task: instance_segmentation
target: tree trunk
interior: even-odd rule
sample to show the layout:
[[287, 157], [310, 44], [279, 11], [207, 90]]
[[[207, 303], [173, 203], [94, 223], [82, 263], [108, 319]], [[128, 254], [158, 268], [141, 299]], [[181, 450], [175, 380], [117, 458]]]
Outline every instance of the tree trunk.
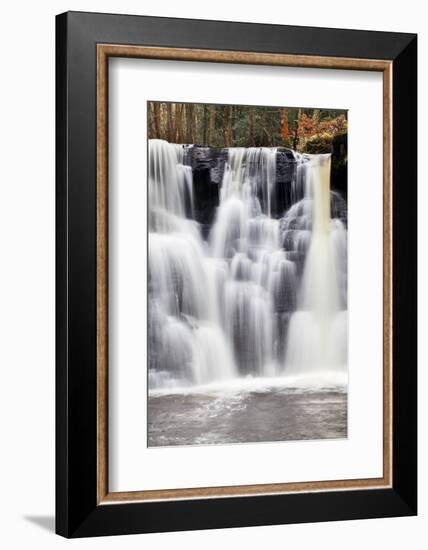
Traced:
[[252, 109], [249, 109], [248, 116], [248, 141], [250, 145], [250, 146], [254, 147], [255, 145], [254, 123], [254, 113]]
[[223, 133], [224, 147], [231, 147], [232, 121], [232, 106], [225, 106], [223, 113]]
[[154, 108], [154, 104], [153, 102], [149, 102], [148, 117], [148, 123], [149, 139], [155, 139], [156, 137], [156, 128], [155, 123]]
[[231, 126], [231, 138], [232, 146], [235, 146], [237, 139], [236, 126], [235, 122], [239, 119], [239, 111], [237, 106], [232, 106], [231, 109], [231, 122], [230, 120]]
[[194, 109], [192, 104], [186, 104], [186, 142], [191, 145], [194, 141], [193, 117], [193, 113]]
[[165, 103], [160, 103], [159, 106], [159, 115], [160, 133], [161, 139], [167, 140], [168, 139], [167, 134], [167, 128], [166, 121], [167, 117], [166, 112], [166, 107]]
[[320, 115], [320, 110], [318, 109], [314, 109], [312, 118], [315, 124], [317, 124], [319, 123]]
[[152, 136], [150, 136], [154, 139], [160, 139], [161, 137], [160, 122], [160, 104], [157, 102], [151, 102], [151, 128]]
[[208, 107], [209, 106], [205, 105], [203, 107], [203, 135], [202, 140], [204, 145], [207, 145], [208, 127], [208, 116], [209, 112]]
[[294, 129], [293, 144], [293, 148], [296, 152], [297, 149], [299, 138], [298, 134], [299, 130], [299, 125], [301, 114], [301, 109], [299, 109], [298, 112], [297, 117], [294, 123]]
[[183, 122], [182, 117], [183, 105], [181, 104], [176, 104], [175, 109], [175, 139], [176, 143], [182, 143], [183, 141]]
[[167, 141], [171, 143], [175, 141], [174, 123], [173, 116], [173, 104], [167, 102], [166, 107], [166, 115], [167, 121], [166, 119], [167, 129]]
[[289, 137], [288, 114], [288, 109], [284, 108], [280, 110], [280, 111], [281, 133], [283, 141], [288, 145]]
[[214, 135], [215, 131], [216, 111], [216, 106], [211, 104], [208, 108], [209, 112], [209, 119], [207, 135], [207, 144], [212, 146], [213, 144]]

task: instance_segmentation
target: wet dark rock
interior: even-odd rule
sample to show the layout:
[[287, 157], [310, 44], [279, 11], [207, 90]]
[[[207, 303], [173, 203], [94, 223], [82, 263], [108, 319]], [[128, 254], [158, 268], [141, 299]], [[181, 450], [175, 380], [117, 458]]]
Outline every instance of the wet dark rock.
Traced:
[[209, 179], [211, 183], [220, 185], [223, 177], [225, 163], [227, 159], [227, 149], [222, 148], [218, 148], [202, 145], [194, 145], [188, 148], [186, 156], [185, 162], [192, 167], [193, 170], [210, 170]]
[[346, 201], [343, 197], [338, 191], [332, 190], [331, 193], [330, 207], [331, 209], [331, 217], [340, 219], [347, 227], [347, 205]]
[[292, 184], [296, 177], [296, 162], [293, 151], [291, 149], [283, 148], [278, 148], [276, 159], [276, 178], [275, 195], [272, 202], [273, 206], [273, 210], [272, 214], [277, 217], [282, 216], [285, 211], [291, 206], [292, 202], [291, 192]]
[[[193, 168], [195, 220], [201, 224], [203, 236], [206, 237], [214, 220], [216, 208], [219, 204], [219, 194], [223, 177], [228, 154], [227, 148], [219, 148], [196, 144], [188, 147], [185, 154], [185, 163]], [[296, 160], [293, 150], [280, 146], [277, 150], [276, 165], [276, 183], [271, 205], [273, 216], [279, 218], [289, 209], [293, 202], [292, 192], [293, 182], [296, 178]], [[346, 136], [337, 136], [332, 144], [332, 161], [331, 184], [332, 189], [340, 192], [346, 201], [347, 175], [347, 165], [343, 153], [346, 148]], [[263, 207], [263, 197], [259, 196], [259, 199]]]
[[217, 150], [217, 154], [213, 157], [213, 163], [210, 169], [211, 182], [216, 184], [220, 186], [223, 178], [225, 166], [227, 159], [228, 154], [227, 153], [227, 149], [221, 149]]
[[339, 192], [343, 196], [346, 201], [347, 197], [347, 133], [339, 134], [333, 139], [332, 148], [331, 175], [331, 188]]
[[277, 152], [276, 163], [276, 173], [277, 183], [288, 183], [295, 177], [296, 169], [296, 162], [293, 151], [290, 149], [282, 148], [278, 148]]
[[212, 182], [210, 168], [198, 168], [193, 169], [194, 216], [197, 222], [201, 224], [203, 235], [205, 239], [214, 220], [216, 209], [219, 204], [219, 185]]
[[219, 190], [222, 181], [227, 155], [227, 149], [210, 147], [205, 145], [193, 145], [187, 149], [185, 160], [186, 164], [192, 167], [193, 175], [194, 203], [195, 218], [201, 225], [203, 236], [206, 237], [214, 220], [216, 208], [219, 203]]

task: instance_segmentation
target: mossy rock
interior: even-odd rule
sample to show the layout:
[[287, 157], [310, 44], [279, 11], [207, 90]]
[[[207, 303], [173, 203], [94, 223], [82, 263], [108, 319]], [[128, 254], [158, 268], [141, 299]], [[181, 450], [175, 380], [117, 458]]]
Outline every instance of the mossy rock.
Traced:
[[320, 135], [316, 135], [310, 138], [307, 142], [304, 151], [309, 154], [316, 154], [333, 153], [333, 137], [329, 134], [322, 134]]

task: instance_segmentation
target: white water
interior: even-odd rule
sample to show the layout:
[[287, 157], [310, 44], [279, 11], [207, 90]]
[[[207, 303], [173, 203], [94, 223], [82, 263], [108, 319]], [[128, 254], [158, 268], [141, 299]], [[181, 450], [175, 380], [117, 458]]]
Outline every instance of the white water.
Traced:
[[338, 368], [342, 369], [347, 361], [347, 312], [343, 310], [344, 304], [341, 303], [341, 291], [339, 283], [343, 267], [342, 263], [346, 255], [346, 231], [342, 223], [338, 220], [331, 221], [330, 212], [330, 155], [320, 155], [311, 161], [315, 167], [311, 170], [312, 212], [313, 228], [311, 234], [309, 247], [306, 258], [298, 301], [298, 310], [291, 315], [286, 360], [289, 373], [311, 372]]
[[289, 193], [292, 204], [275, 219], [272, 213], [278, 211], [276, 188], [276, 166], [277, 150], [273, 148], [230, 148], [219, 195], [220, 203], [208, 239], [203, 240], [199, 225], [194, 219], [194, 196], [191, 167], [185, 165], [185, 146], [169, 144], [160, 140], [149, 140], [149, 386], [151, 390], [171, 390], [215, 384], [239, 384], [251, 378], [257, 380], [293, 379], [297, 376], [309, 380], [334, 371], [339, 375], [346, 373], [347, 328], [346, 313], [346, 229], [338, 218], [331, 219], [330, 203], [344, 200], [329, 191], [330, 157], [325, 155], [302, 157], [296, 153], [296, 174]]

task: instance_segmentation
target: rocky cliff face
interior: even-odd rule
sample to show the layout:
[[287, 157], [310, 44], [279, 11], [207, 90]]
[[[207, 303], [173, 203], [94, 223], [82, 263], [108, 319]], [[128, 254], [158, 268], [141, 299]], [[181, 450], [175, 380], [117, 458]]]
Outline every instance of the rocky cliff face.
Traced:
[[185, 163], [192, 166], [195, 219], [201, 224], [204, 237], [206, 237], [214, 220], [215, 212], [219, 202], [219, 191], [224, 173], [224, 169], [227, 158], [227, 149], [222, 149], [198, 145], [194, 145], [186, 150]]
[[[229, 151], [225, 148], [218, 148], [202, 145], [192, 145], [186, 149], [184, 163], [192, 167], [193, 177], [194, 199], [195, 218], [201, 225], [204, 236], [207, 235], [214, 220], [215, 210], [219, 203], [219, 192]], [[296, 177], [296, 162], [293, 150], [280, 146], [277, 150], [276, 163], [276, 172], [275, 199], [273, 203], [275, 207], [271, 214], [275, 217], [280, 217], [289, 207], [292, 203], [291, 190], [293, 181]], [[331, 187], [342, 192], [346, 185], [346, 164], [340, 166], [340, 173], [336, 173], [333, 164]]]

